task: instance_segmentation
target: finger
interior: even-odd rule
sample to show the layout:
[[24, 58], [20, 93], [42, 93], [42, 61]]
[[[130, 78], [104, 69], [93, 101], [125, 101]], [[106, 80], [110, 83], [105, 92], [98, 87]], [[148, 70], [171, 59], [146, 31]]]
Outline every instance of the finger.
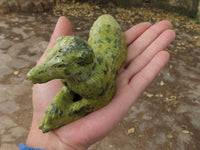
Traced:
[[[120, 89], [122, 90], [118, 92], [116, 96], [117, 96], [115, 101], [112, 101], [115, 105], [112, 106], [112, 110], [110, 111], [116, 111], [117, 115], [123, 117], [132, 106], [139, 96], [144, 90], [152, 81], [164, 66], [165, 66], [169, 59], [169, 53], [165, 51], [159, 51], [148, 64], [137, 74], [131, 79], [128, 85], [124, 86], [125, 87]], [[120, 106], [124, 105], [123, 106], [123, 107]]]
[[57, 24], [56, 25], [53, 33], [50, 39], [49, 45], [48, 45], [47, 49], [52, 48], [55, 44], [56, 39], [60, 36], [67, 35], [72, 35], [72, 27], [71, 23], [65, 16], [61, 16], [58, 20]]
[[40, 59], [37, 63], [38, 64], [39, 64], [44, 60], [46, 55], [46, 51], [54, 46], [55, 44], [56, 39], [60, 36], [67, 35], [72, 35], [72, 27], [71, 23], [66, 17], [62, 16], [58, 18], [58, 20], [53, 33], [51, 36], [50, 41], [47, 47], [47, 48], [44, 53]]
[[145, 30], [151, 26], [151, 24], [147, 22], [143, 22], [143, 23], [138, 24], [134, 26], [125, 32], [124, 33], [126, 41], [127, 46], [128, 45], [138, 38]]
[[130, 62], [141, 53], [158, 37], [162, 32], [170, 28], [171, 28], [171, 23], [168, 21], [162, 21], [160, 22], [159, 22], [149, 28], [138, 38], [130, 45], [129, 46], [127, 50], [127, 57], [125, 63], [125, 67], [127, 67]]
[[125, 75], [126, 74], [125, 78], [128, 80], [130, 79], [138, 72], [148, 64], [151, 60], [158, 52], [163, 50], [174, 40], [175, 36], [175, 34], [173, 30], [166, 30], [159, 36], [158, 37], [152, 44], [147, 47], [145, 51], [144, 51], [131, 62], [126, 70], [124, 70]]
[[[124, 31], [124, 35], [126, 40], [127, 47], [134, 41], [144, 32], [151, 26], [151, 24], [147, 22], [143, 22], [143, 23], [138, 24], [134, 26], [125, 32]], [[124, 67], [124, 65], [123, 65], [118, 72], [119, 73], [123, 71]]]
[[169, 59], [169, 53], [165, 51], [160, 51], [162, 52], [157, 53], [151, 61], [137, 74], [131, 79], [129, 85], [133, 92], [133, 93], [137, 93], [138, 96], [150, 83], [164, 66], [168, 61]]

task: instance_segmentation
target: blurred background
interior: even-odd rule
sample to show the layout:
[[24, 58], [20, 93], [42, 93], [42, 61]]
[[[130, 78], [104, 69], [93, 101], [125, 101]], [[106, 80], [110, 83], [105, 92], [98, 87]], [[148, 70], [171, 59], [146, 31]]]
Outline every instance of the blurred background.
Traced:
[[32, 115], [32, 109], [31, 92], [32, 84], [27, 79], [26, 74], [30, 68], [32, 68], [45, 50], [52, 32], [59, 16], [64, 15], [70, 19], [73, 25], [74, 35], [81, 37], [87, 40], [90, 27], [96, 18], [102, 14], [108, 13], [114, 16], [120, 24], [124, 31], [133, 26], [141, 22], [146, 22], [155, 23], [162, 20], [169, 20], [173, 25], [173, 29], [176, 33], [176, 39], [166, 49], [171, 55], [170, 61], [151, 84], [144, 92], [122, 121], [114, 128], [110, 134], [100, 141], [91, 146], [88, 150], [200, 150], [200, 130], [200, 4], [199, 0], [106, 0], [34, 0], [0, 0], [0, 150], [18, 150], [18, 144], [25, 141], [30, 127]]

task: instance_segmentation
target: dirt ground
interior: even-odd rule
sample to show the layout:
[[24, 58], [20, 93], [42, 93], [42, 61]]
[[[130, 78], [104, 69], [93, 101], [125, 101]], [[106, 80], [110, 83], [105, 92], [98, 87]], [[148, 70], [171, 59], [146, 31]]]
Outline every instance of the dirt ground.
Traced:
[[95, 19], [101, 14], [108, 13], [114, 16], [119, 22], [124, 31], [134, 25], [144, 21], [154, 23], [161, 20], [169, 20], [173, 24], [173, 28], [176, 33], [176, 38], [173, 43], [168, 46], [167, 50], [171, 55], [170, 61], [151, 84], [144, 92], [128, 113], [109, 135], [89, 148], [91, 150], [186, 150], [200, 150], [200, 143], [200, 80], [199, 76], [200, 72], [200, 26], [195, 20], [179, 14], [148, 7], [134, 8], [127, 9], [111, 7], [107, 8], [94, 5], [75, 3], [71, 3], [64, 5], [57, 5], [52, 12], [40, 14], [9, 14], [0, 16], [0, 111], [0, 149], [13, 150], [18, 149], [18, 144], [25, 141], [30, 126], [32, 114], [31, 89], [32, 85], [26, 78], [26, 74], [30, 68], [34, 66], [36, 61], [42, 54], [47, 45], [51, 34], [59, 16], [64, 15], [71, 20], [73, 25], [74, 35], [87, 39], [90, 27]]

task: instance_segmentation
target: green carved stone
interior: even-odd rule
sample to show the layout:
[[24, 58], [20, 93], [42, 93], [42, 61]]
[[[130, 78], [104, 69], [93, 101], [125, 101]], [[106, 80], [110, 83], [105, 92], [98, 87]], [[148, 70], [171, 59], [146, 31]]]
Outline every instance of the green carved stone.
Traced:
[[43, 62], [30, 70], [27, 75], [30, 80], [34, 83], [44, 83], [54, 79], [61, 79], [63, 83], [63, 87], [55, 97], [50, 106], [48, 106], [39, 127], [44, 133], [58, 128], [71, 122], [81, 118], [94, 111], [104, 106], [110, 102], [115, 93], [115, 79], [118, 71], [124, 62], [126, 57], [126, 44], [123, 32], [115, 19], [110, 15], [105, 14], [99, 17], [94, 23], [90, 31], [88, 42], [78, 37], [70, 36], [62, 36], [57, 39], [55, 46], [47, 51], [46, 58]]

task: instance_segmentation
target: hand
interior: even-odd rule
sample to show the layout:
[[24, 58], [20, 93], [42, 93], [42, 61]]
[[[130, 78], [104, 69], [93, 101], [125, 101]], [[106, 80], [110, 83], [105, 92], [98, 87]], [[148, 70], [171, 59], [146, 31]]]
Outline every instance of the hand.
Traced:
[[[33, 90], [33, 108], [34, 110], [32, 124], [27, 140], [26, 145], [38, 148], [51, 149], [81, 150], [85, 149], [108, 134], [112, 129], [122, 118], [128, 111], [142, 92], [150, 83], [167, 62], [169, 58], [169, 54], [164, 49], [172, 42], [175, 37], [174, 31], [170, 30], [171, 24], [167, 21], [162, 21], [152, 25], [149, 23], [141, 23], [133, 27], [124, 33], [125, 35], [127, 46], [127, 57], [125, 63], [119, 71], [116, 81], [117, 90], [115, 96], [109, 104], [102, 108], [90, 114], [83, 118], [53, 131], [43, 134], [41, 130], [38, 129], [39, 123], [41, 121], [46, 108], [51, 102], [54, 97], [61, 88], [63, 84], [58, 80], [54, 80], [47, 83], [34, 85]], [[72, 35], [72, 27], [69, 20], [64, 17], [60, 17], [51, 38], [47, 49], [51, 48], [55, 43], [56, 38], [62, 35]], [[45, 53], [38, 62], [38, 64], [42, 62], [45, 57]]]

